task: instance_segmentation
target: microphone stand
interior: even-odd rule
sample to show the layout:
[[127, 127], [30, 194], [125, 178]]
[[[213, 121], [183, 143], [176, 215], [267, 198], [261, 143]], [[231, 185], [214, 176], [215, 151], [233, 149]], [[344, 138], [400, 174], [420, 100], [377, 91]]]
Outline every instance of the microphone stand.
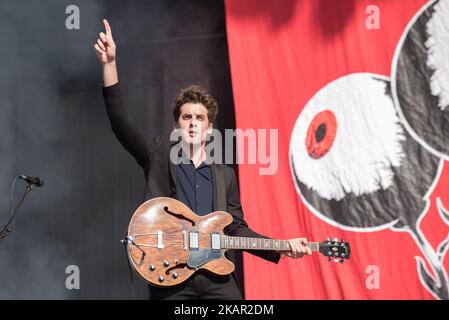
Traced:
[[0, 241], [11, 234], [14, 230], [15, 229], [10, 226], [14, 224], [14, 217], [20, 207], [24, 201], [24, 200], [28, 194], [32, 189], [32, 185], [28, 184], [25, 191], [22, 196], [18, 204], [12, 213], [10, 218], [8, 222], [5, 226], [0, 232]]

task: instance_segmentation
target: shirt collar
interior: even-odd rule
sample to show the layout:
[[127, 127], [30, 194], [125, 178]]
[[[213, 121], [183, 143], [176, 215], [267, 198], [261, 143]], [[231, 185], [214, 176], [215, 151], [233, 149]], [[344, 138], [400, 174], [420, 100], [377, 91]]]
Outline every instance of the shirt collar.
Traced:
[[[193, 164], [192, 160], [184, 153], [182, 149], [181, 148], [178, 152], [178, 156], [181, 164]], [[206, 154], [206, 159], [196, 168], [198, 169], [203, 167], [207, 167], [211, 165], [206, 161], [207, 159], [207, 152]]]

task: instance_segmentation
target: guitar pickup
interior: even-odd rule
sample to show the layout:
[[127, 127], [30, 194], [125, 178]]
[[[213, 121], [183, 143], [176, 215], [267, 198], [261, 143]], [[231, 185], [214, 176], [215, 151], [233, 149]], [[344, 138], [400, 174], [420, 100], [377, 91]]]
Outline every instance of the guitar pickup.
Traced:
[[198, 232], [190, 232], [189, 235], [189, 246], [190, 250], [198, 250], [199, 248], [199, 236]]
[[218, 233], [211, 233], [211, 246], [212, 250], [221, 250], [220, 238], [221, 238], [220, 234]]

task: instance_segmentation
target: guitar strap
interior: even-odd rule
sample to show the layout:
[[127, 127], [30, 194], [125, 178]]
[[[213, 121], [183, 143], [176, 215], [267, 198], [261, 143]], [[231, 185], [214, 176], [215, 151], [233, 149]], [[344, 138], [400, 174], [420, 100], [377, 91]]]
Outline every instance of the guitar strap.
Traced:
[[217, 165], [215, 164], [211, 167], [213, 168], [212, 173], [213, 173], [214, 191], [214, 206], [215, 206], [214, 210], [228, 211], [227, 210], [227, 199], [226, 188], [223, 170], [221, 165]]
[[[214, 205], [216, 204], [214, 210], [228, 211], [227, 208], [227, 197], [226, 186], [223, 169], [222, 165], [217, 165], [216, 164], [212, 165], [212, 172], [214, 184]], [[236, 265], [236, 270], [232, 273], [239, 289], [244, 296], [244, 290], [243, 277], [242, 270], [243, 272], [242, 259], [242, 252], [237, 253], [237, 258], [235, 252], [229, 251], [226, 254], [229, 259]]]

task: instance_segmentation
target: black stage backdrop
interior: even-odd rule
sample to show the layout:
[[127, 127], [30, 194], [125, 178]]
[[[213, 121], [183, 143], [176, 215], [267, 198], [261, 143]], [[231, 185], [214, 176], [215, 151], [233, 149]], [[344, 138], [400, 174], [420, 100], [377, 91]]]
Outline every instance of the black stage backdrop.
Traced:
[[[10, 213], [9, 193], [13, 178], [19, 174], [37, 175], [45, 179], [44, 188], [34, 188], [17, 216], [15, 232], [0, 243], [0, 299], [132, 299], [132, 293], [126, 255], [119, 241], [123, 237], [131, 215], [142, 201], [144, 182], [142, 170], [116, 140], [109, 126], [101, 94], [102, 71], [93, 47], [99, 32], [103, 31], [102, 18], [109, 19], [118, 49], [119, 77], [133, 116], [148, 135], [168, 134], [172, 127], [171, 103], [179, 88], [195, 83], [207, 87], [217, 99], [221, 109], [215, 126], [221, 129], [235, 127], [234, 114], [227, 48], [223, 1], [200, 0], [190, 1], [86, 0], [82, 1], [48, 0], [1, 0], [0, 5], [0, 151], [0, 225], [6, 224]], [[76, 265], [80, 272], [80, 290], [66, 289], [66, 267]], [[77, 5], [80, 13], [80, 29], [66, 29], [66, 7]], [[145, 283], [137, 278], [135, 286], [135, 299], [146, 299], [149, 295]], [[14, 193], [15, 204], [26, 186], [23, 182], [17, 181]]]

